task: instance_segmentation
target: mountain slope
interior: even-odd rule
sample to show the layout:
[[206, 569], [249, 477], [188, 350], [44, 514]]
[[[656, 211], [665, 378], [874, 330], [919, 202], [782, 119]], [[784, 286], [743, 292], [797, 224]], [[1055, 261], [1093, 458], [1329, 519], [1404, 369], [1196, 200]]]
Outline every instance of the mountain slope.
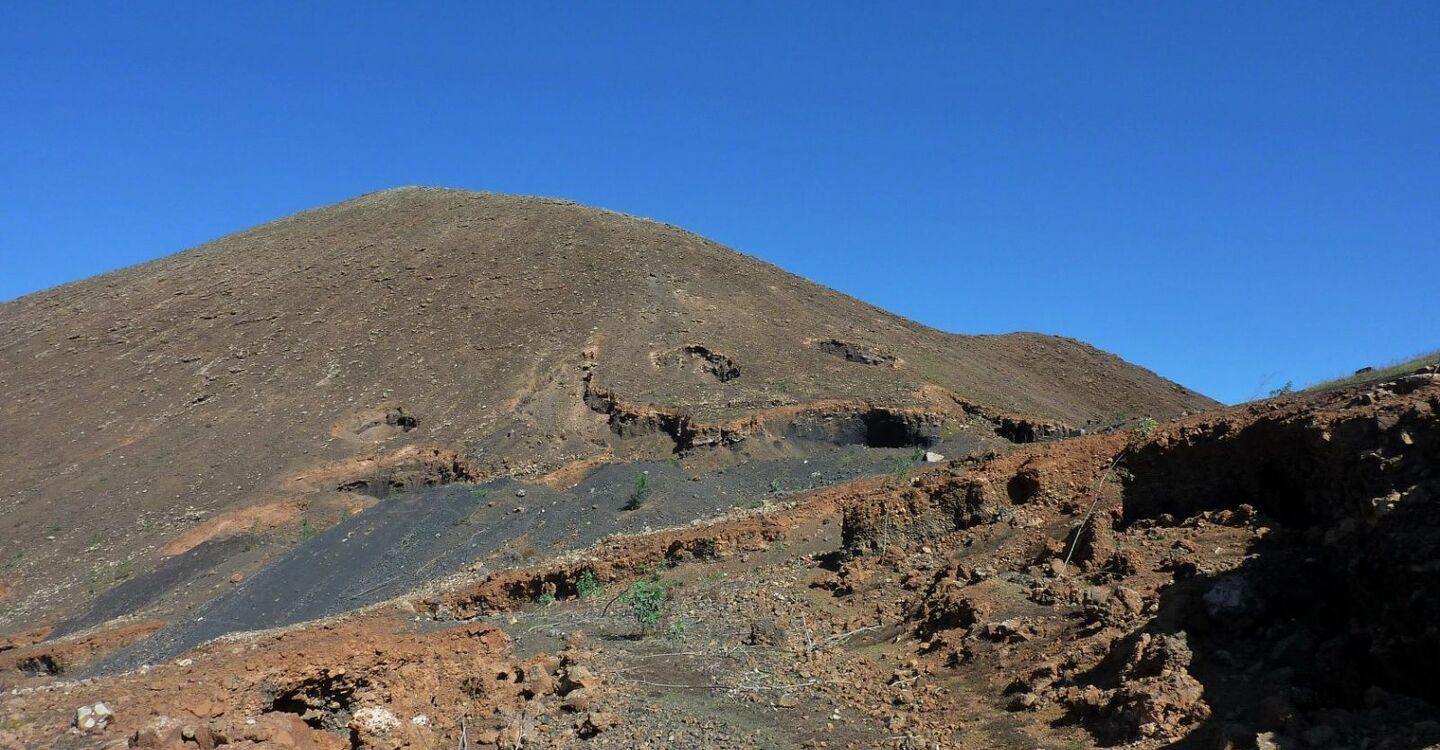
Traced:
[[597, 462], [721, 450], [747, 455], [784, 450], [779, 437], [802, 435], [899, 445], [925, 441], [947, 429], [1034, 433], [1205, 409], [1214, 402], [1077, 341], [1033, 334], [961, 337], [928, 329], [676, 228], [557, 200], [411, 188], [372, 194], [254, 228], [160, 260], [0, 304], [0, 383], [11, 404], [0, 415], [0, 433], [12, 438], [0, 462], [7, 484], [0, 508], [0, 544], [20, 551], [0, 569], [0, 589], [11, 587], [7, 624], [35, 620], [128, 576], [128, 571], [239, 529], [283, 527], [319, 507], [340, 513], [390, 488], [496, 476], [581, 471]]

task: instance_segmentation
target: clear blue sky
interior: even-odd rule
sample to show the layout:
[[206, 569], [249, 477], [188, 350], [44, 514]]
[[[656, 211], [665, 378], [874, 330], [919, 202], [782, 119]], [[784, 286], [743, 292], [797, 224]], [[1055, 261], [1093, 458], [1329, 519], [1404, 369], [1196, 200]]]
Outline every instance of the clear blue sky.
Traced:
[[257, 3], [15, 3], [6, 8], [0, 46], [0, 300], [151, 258], [302, 209], [390, 186], [420, 184], [559, 196], [672, 222], [924, 323], [955, 332], [1043, 331], [1082, 338], [1227, 402], [1245, 399], [1292, 379], [1299, 384], [1440, 346], [1440, 3], [870, 3], [567, 3], [345, 4]]

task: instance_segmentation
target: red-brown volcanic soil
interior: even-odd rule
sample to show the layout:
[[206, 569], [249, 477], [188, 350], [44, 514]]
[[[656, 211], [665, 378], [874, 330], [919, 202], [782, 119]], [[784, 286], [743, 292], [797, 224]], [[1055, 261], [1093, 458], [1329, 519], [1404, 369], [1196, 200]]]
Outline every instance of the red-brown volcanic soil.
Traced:
[[[77, 682], [12, 668], [1, 676], [0, 747], [331, 748], [651, 747], [916, 748], [1424, 748], [1440, 742], [1435, 673], [1440, 615], [1440, 377], [1433, 370], [1319, 395], [1297, 395], [1101, 434], [1023, 446], [799, 494], [786, 504], [679, 529], [610, 538], [585, 551], [525, 567], [463, 576], [361, 611], [284, 630], [227, 637], [141, 671]], [[621, 594], [636, 580], [664, 585], [668, 596], [658, 623], [637, 623]], [[83, 652], [33, 634], [0, 643], [11, 663]], [[99, 703], [114, 714], [105, 728], [69, 730], [77, 708]], [[591, 576], [604, 590], [581, 596], [580, 581]]]

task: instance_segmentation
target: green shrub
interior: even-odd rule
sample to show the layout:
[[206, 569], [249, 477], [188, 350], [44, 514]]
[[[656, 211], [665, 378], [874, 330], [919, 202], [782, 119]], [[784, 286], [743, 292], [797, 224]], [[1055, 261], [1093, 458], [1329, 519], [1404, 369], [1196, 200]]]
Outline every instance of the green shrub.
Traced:
[[1158, 428], [1158, 422], [1152, 418], [1146, 417], [1136, 424], [1129, 432], [1128, 447], [1134, 448], [1149, 440]]
[[643, 630], [648, 630], [660, 622], [668, 596], [670, 583], [662, 579], [663, 565], [658, 567], [651, 575], [637, 580], [621, 595], [620, 601], [630, 608], [632, 616]]
[[910, 455], [897, 457], [894, 463], [890, 480], [886, 481], [886, 486], [892, 489], [901, 485], [908, 483], [911, 471], [919, 464], [924, 462], [925, 449], [917, 448]]
[[536, 599], [536, 603], [542, 606], [550, 606], [556, 602], [556, 597], [554, 593], [547, 591], [543, 591]]
[[649, 496], [651, 492], [648, 479], [648, 473], [642, 472], [637, 477], [635, 485], [631, 492], [627, 503], [625, 507], [626, 510], [635, 510], [640, 508]]
[[600, 593], [603, 589], [594, 572], [590, 570], [584, 570], [578, 577], [576, 583], [576, 588], [578, 596], [582, 599], [588, 599]]

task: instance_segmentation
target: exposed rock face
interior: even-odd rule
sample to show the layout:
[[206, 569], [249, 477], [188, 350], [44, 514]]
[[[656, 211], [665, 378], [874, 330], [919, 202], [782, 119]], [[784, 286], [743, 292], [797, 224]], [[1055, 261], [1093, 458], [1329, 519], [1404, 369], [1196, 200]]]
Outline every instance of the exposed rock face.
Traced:
[[[933, 654], [992, 673], [1027, 673], [1008, 690], [1011, 711], [1042, 711], [1059, 704], [1105, 744], [1172, 742], [1194, 734], [1218, 742], [1340, 742], [1344, 738], [1389, 736], [1393, 747], [1420, 747], [1437, 734], [1440, 699], [1434, 680], [1439, 590], [1434, 574], [1440, 543], [1440, 391], [1409, 376], [1320, 397], [1323, 406], [1272, 401], [1184, 419], [1147, 437], [1099, 436], [959, 464], [920, 483], [859, 498], [844, 509], [845, 579], [862, 582], [898, 559], [928, 560], [930, 551], [950, 550], [954, 561], [929, 577], [910, 573], [902, 581], [922, 593], [907, 617]], [[1065, 615], [1026, 620], [1036, 605], [1074, 613], [1073, 629], [1057, 630]], [[1059, 651], [1070, 655], [1060, 663], [1036, 660]], [[1046, 644], [1030, 657], [1031, 644]]]

